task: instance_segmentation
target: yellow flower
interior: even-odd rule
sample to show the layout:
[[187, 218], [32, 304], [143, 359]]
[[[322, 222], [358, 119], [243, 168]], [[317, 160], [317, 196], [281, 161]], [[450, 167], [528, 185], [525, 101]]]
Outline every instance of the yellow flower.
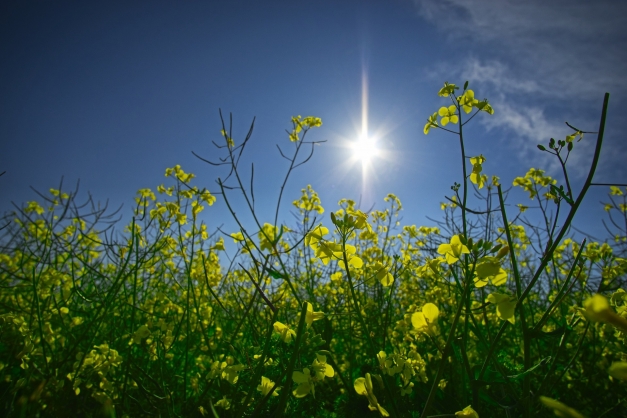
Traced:
[[439, 90], [438, 95], [438, 96], [442, 97], [446, 97], [453, 93], [455, 92], [453, 91], [460, 88], [455, 85], [456, 84], [450, 84], [447, 82], [445, 82], [444, 87]]
[[317, 250], [320, 241], [323, 240], [325, 235], [329, 233], [329, 229], [321, 225], [318, 225], [307, 234], [305, 238], [305, 244], [310, 246], [312, 249]]
[[28, 213], [35, 212], [40, 215], [44, 213], [44, 209], [36, 202], [34, 201], [30, 201], [24, 211], [26, 213]]
[[383, 286], [388, 287], [394, 282], [394, 278], [390, 272], [385, 268], [381, 262], [377, 261], [374, 266], [375, 274], [376, 278], [380, 281]]
[[590, 320], [595, 321], [605, 321], [611, 311], [611, 309], [608, 301], [603, 295], [596, 294], [588, 299], [584, 302], [584, 307], [586, 310], [586, 315]]
[[[280, 228], [277, 227], [268, 223], [264, 223], [262, 230], [258, 233], [260, 245], [260, 249], [263, 250], [274, 251], [273, 242], [276, 240], [280, 233]], [[288, 228], [282, 225], [283, 232], [289, 232]]]
[[[488, 284], [489, 280], [493, 285], [498, 286], [504, 284], [507, 280], [507, 273], [501, 266], [498, 257], [485, 256], [480, 260], [475, 269], [475, 287], [483, 287]], [[507, 254], [506, 251], [503, 256]], [[507, 246], [502, 248], [508, 248]]]
[[326, 362], [326, 355], [316, 354], [316, 358], [313, 362], [312, 367], [314, 374], [314, 378], [319, 381], [323, 380], [325, 376], [330, 378], [335, 375], [333, 367]]
[[273, 324], [274, 331], [280, 334], [282, 340], [286, 343], [291, 343], [292, 339], [297, 335], [295, 331], [290, 328], [286, 325], [278, 321]]
[[221, 135], [226, 139], [228, 147], [231, 148], [235, 147], [234, 146], [234, 142], [233, 139], [229, 136], [228, 136], [227, 132], [223, 129], [222, 131], [221, 129]]
[[293, 391], [293, 395], [298, 398], [305, 397], [310, 391], [315, 398], [315, 393], [314, 386], [310, 372], [309, 368], [304, 368], [303, 371], [304, 372], [294, 371], [292, 375], [293, 382], [298, 383], [298, 387]]
[[470, 90], [466, 90], [462, 96], [458, 97], [459, 104], [460, 104], [466, 113], [470, 113], [472, 109], [473, 106], [477, 105], [480, 102], [474, 98], [474, 91], [469, 89]]
[[369, 402], [368, 408], [373, 411], [378, 410], [382, 417], [389, 417], [389, 413], [379, 404], [375, 395], [374, 395], [372, 382], [370, 374], [366, 372], [365, 378], [361, 377], [357, 378], [354, 382], [354, 386], [355, 390], [359, 395], [366, 396]]
[[619, 196], [623, 195], [623, 193], [619, 187], [615, 186], [610, 186], [611, 191], [610, 193], [611, 195], [615, 195]]
[[309, 127], [320, 127], [322, 124], [321, 118], [310, 116], [306, 117], [302, 120], [303, 125], [305, 125]]
[[609, 323], [621, 331], [627, 333], [627, 320], [614, 312], [610, 306], [608, 301], [604, 296], [597, 294], [587, 299], [584, 303], [585, 312], [586, 316], [589, 320], [597, 322], [599, 321]]
[[230, 409], [231, 405], [230, 401], [227, 399], [226, 395], [214, 405], [217, 407], [220, 407], [226, 410]]
[[316, 211], [320, 214], [324, 213], [324, 209], [321, 204], [320, 198], [309, 184], [306, 189], [302, 189], [302, 195], [300, 199], [293, 201], [293, 205], [300, 209], [301, 209], [301, 213], [306, 212], [312, 211]]
[[427, 268], [431, 270], [433, 273], [438, 274], [440, 273], [441, 263], [445, 262], [445, 259], [441, 257], [438, 257], [434, 259], [428, 259], [425, 261], [425, 265], [423, 266], [423, 270], [424, 272]]
[[479, 418], [479, 416], [477, 412], [469, 405], [462, 410], [455, 413], [455, 416], [461, 418]]
[[553, 410], [555, 415], [559, 417], [566, 418], [585, 418], [579, 412], [558, 401], [548, 397], [540, 396], [540, 401], [547, 407]]
[[313, 310], [313, 306], [311, 303], [307, 302], [307, 308], [305, 320], [308, 329], [314, 321], [322, 319], [326, 316], [323, 312], [314, 312]]
[[141, 325], [135, 333], [133, 333], [132, 339], [133, 340], [129, 341], [129, 345], [133, 344], [140, 344], [141, 340], [147, 338], [151, 333], [150, 331], [146, 325]]
[[608, 370], [608, 372], [612, 377], [623, 380], [627, 380], [627, 362], [614, 362], [612, 364]]
[[238, 373], [245, 368], [245, 366], [241, 364], [237, 364], [239, 365], [230, 365], [226, 366], [222, 372], [222, 378], [226, 380], [230, 383], [233, 384], [237, 383], [239, 377]]
[[483, 101], [479, 101], [475, 106], [480, 110], [482, 110], [492, 115], [494, 114], [494, 110], [488, 102], [489, 101], [485, 100]]
[[[263, 396], [266, 396], [274, 386], [275, 384], [276, 383], [264, 376], [262, 376], [261, 379], [261, 383], [257, 388], [258, 391], [262, 393]], [[279, 388], [277, 388], [273, 391], [271, 396], [278, 396], [278, 392]]]
[[451, 105], [447, 107], [441, 107], [438, 112], [441, 117], [442, 117], [440, 122], [442, 126], [446, 126], [449, 122], [456, 124], [458, 121], [458, 117], [455, 113], [456, 109], [455, 105]]
[[[316, 252], [316, 256], [320, 258], [325, 265], [328, 264], [329, 260], [334, 259], [338, 260], [338, 264], [342, 269], [346, 270], [346, 266], [344, 262], [344, 257], [341, 244], [327, 241], [328, 242], [321, 242], [317, 244]], [[359, 257], [355, 255], [356, 251], [356, 247], [349, 244], [345, 244], [346, 257], [348, 264], [356, 268], [361, 268], [363, 265], [363, 260]]]
[[230, 235], [233, 239], [235, 243], [241, 242], [244, 241], [244, 237], [242, 233], [240, 232], [236, 232], [238, 233], [234, 233], [230, 234]]
[[565, 140], [568, 144], [569, 143], [573, 142], [576, 137], [579, 136], [579, 140], [577, 142], [581, 141], [582, 138], [583, 140], [583, 132], [579, 131], [577, 131], [567, 136], [566, 136]]
[[368, 222], [368, 214], [367, 214], [360, 210], [358, 210], [348, 214], [348, 224], [356, 229], [362, 229], [367, 228], [365, 229], [371, 230], [370, 224]]
[[292, 117], [292, 121], [294, 128], [289, 135], [290, 141], [295, 142], [299, 140], [298, 134], [302, 131], [303, 128], [310, 129], [308, 128], [319, 127], [323, 124], [322, 123], [321, 119], [316, 117], [311, 116], [305, 117], [303, 120], [299, 114], [298, 116]]
[[409, 384], [404, 387], [401, 387], [401, 396], [403, 396], [411, 394], [412, 390], [413, 386], [414, 388], [414, 384], [413, 382], [409, 382]]
[[432, 114], [428, 119], [427, 123], [424, 128], [424, 133], [425, 135], [428, 134], [431, 127], [438, 127], [437, 120], [437, 112]]
[[515, 297], [511, 297], [508, 295], [496, 293], [492, 293], [487, 297], [486, 301], [496, 305], [497, 310], [497, 314], [500, 318], [508, 321], [513, 324], [515, 323], [515, 308], [517, 301]]
[[210, 248], [211, 250], [218, 251], [225, 251], [224, 242], [224, 241], [223, 237], [220, 237], [216, 243], [212, 246]]
[[419, 331], [431, 334], [435, 333], [435, 324], [437, 321], [439, 314], [439, 309], [435, 304], [431, 303], [426, 303], [423, 307], [421, 312], [416, 312], [412, 314], [411, 319], [412, 325]]
[[451, 239], [450, 244], [441, 244], [438, 248], [438, 253], [444, 255], [445, 255], [447, 264], [453, 264], [459, 260], [461, 254], [469, 254], [470, 252], [466, 246], [462, 244], [460, 239], [458, 235], [454, 235]]
[[473, 166], [472, 172], [470, 175], [470, 179], [472, 183], [477, 184], [479, 189], [483, 188], [484, 184], [487, 180], [487, 176], [481, 174], [482, 170], [482, 165], [485, 161], [485, 157], [482, 155], [470, 158], [470, 161]]
[[[326, 356], [318, 354], [316, 354], [316, 358], [313, 362], [311, 371], [309, 368], [304, 368], [302, 372], [296, 371], [292, 373], [292, 378], [295, 383], [298, 383], [298, 387], [293, 391], [293, 396], [300, 398], [305, 396], [311, 392], [315, 398], [315, 382], [321, 382], [326, 377], [333, 377], [335, 373], [333, 367], [326, 363]], [[313, 369], [313, 376], [311, 373]]]

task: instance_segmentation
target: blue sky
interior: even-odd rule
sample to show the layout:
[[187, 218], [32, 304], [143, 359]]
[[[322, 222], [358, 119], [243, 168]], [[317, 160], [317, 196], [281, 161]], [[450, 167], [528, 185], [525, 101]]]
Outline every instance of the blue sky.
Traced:
[[[214, 161], [218, 156], [211, 142], [221, 140], [218, 109], [233, 114], [235, 143], [242, 141], [254, 116], [255, 130], [242, 162], [246, 174], [254, 162], [257, 205], [262, 222], [272, 222], [276, 197], [288, 166], [278, 153], [275, 143], [287, 151], [291, 145], [286, 133], [293, 115], [322, 117], [322, 127], [309, 133], [309, 140], [328, 141], [317, 148], [311, 161], [294, 172], [285, 193], [280, 218], [291, 223], [290, 204], [309, 183], [318, 191], [326, 210], [335, 210], [340, 197], [361, 200], [363, 209], [384, 207], [383, 196], [395, 192], [404, 204], [402, 224], [433, 225], [426, 217], [441, 217], [440, 204], [454, 182], [462, 179], [457, 137], [437, 130], [425, 136], [422, 131], [427, 117], [447, 102], [436, 95], [445, 80], [462, 86], [466, 79], [479, 98], [487, 97], [495, 110], [495, 115], [479, 114], [465, 130], [467, 155], [485, 155], [484, 172], [499, 175], [506, 186], [533, 166], [558, 176], [558, 166], [535, 148], [537, 144], [569, 134], [564, 120], [584, 130], [597, 131], [604, 92], [611, 92], [604, 149], [595, 182], [627, 183], [627, 145], [622, 128], [627, 120], [619, 105], [627, 99], [626, 4], [614, 1], [490, 1], [486, 0], [296, 1], [141, 1], [127, 2], [9, 1], [0, 6], [0, 87], [0, 172], [1, 213], [38, 196], [28, 186], [44, 191], [57, 186], [63, 175], [65, 190], [73, 190], [79, 178], [82, 198], [89, 191], [95, 199], [116, 208], [123, 203], [124, 220], [129, 219], [136, 190], [164, 183], [164, 169], [178, 164], [197, 175], [195, 184], [216, 191], [215, 179], [227, 171], [206, 165], [192, 155], [192, 151]], [[369, 133], [376, 138], [382, 157], [373, 159], [364, 183], [361, 164], [350, 164], [352, 153], [347, 144], [359, 136], [362, 120], [362, 77], [367, 76]], [[604, 237], [601, 221], [607, 188], [595, 187], [574, 223], [584, 230]], [[577, 191], [586, 174], [592, 154], [594, 135], [588, 135], [577, 146], [570, 162]], [[209, 226], [235, 230], [221, 199], [202, 215]], [[525, 201], [522, 195], [512, 195], [511, 204]]]

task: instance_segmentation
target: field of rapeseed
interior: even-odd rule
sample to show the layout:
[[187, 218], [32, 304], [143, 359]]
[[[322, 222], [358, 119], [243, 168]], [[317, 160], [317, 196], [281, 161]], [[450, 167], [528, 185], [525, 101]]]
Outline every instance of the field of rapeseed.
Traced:
[[[228, 126], [223, 126], [220, 161], [206, 161], [226, 168], [214, 194], [194, 184], [194, 175], [177, 166], [166, 169], [167, 184], [138, 191], [133, 219], [121, 235], [114, 233], [107, 214], [96, 206], [78, 204], [74, 194], [54, 189], [4, 217], [0, 253], [0, 415], [14, 417], [370, 417], [627, 417], [627, 294], [624, 290], [627, 276], [627, 189], [611, 185], [605, 210], [616, 232], [607, 243], [572, 240], [569, 225], [592, 183], [601, 150], [609, 94], [606, 98], [598, 131], [590, 132], [573, 127], [570, 135], [537, 147], [560, 161], [563, 175], [555, 179], [534, 167], [513, 182], [531, 198], [528, 202], [505, 205], [507, 192], [496, 177], [483, 174], [484, 156], [465, 156], [463, 126], [475, 117], [490, 117], [495, 111], [486, 100], [478, 101], [471, 90], [446, 83], [438, 93], [448, 103], [428, 118], [424, 134], [442, 130], [459, 137], [464, 177], [452, 187], [453, 197], [442, 205], [443, 219], [433, 226], [400, 225], [401, 201], [391, 193], [385, 199], [386, 209], [364, 213], [349, 199], [329, 208], [309, 185], [292, 203], [300, 218], [288, 225], [276, 218], [270, 221], [256, 217], [254, 199], [238, 164], [253, 131], [244, 139], [232, 138]], [[313, 152], [312, 129], [322, 125], [317, 117], [292, 117], [290, 166], [284, 179]], [[567, 158], [583, 137], [596, 143], [592, 165], [582, 190], [572, 190], [567, 168]], [[239, 231], [212, 231], [197, 215], [222, 198], [239, 226]], [[245, 226], [231, 205], [235, 194], [243, 197], [255, 223]], [[237, 254], [226, 254], [225, 238], [237, 244]]]

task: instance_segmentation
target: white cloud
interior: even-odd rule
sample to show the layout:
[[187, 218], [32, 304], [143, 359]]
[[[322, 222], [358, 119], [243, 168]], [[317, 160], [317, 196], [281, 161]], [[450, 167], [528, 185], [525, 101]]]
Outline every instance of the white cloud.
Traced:
[[513, 78], [507, 67], [502, 63], [498, 61], [493, 61], [483, 64], [477, 59], [471, 57], [463, 67], [461, 78], [465, 80], [473, 80], [473, 82], [486, 83], [492, 84], [494, 88], [503, 93], [521, 93], [530, 94], [542, 93], [542, 90], [536, 81], [526, 80], [521, 80], [517, 78]]
[[[547, 153], [541, 153], [537, 148], [538, 143], [546, 146], [552, 136], [556, 140], [564, 140], [566, 135], [572, 132], [565, 124], [548, 118], [542, 108], [531, 106], [512, 106], [503, 100], [498, 100], [493, 105], [498, 112], [494, 117], [482, 118], [482, 123], [488, 131], [497, 128], [504, 128], [509, 130], [516, 138], [518, 144], [516, 147], [521, 157], [530, 159], [536, 162], [539, 167], [543, 167], [551, 175], [561, 174], [562, 169], [557, 158]], [[592, 155], [595, 135], [586, 135], [585, 141], [575, 142], [575, 150], [568, 158], [569, 173], [576, 178], [582, 178], [588, 173], [590, 156]], [[564, 159], [566, 154], [564, 150], [562, 154]]]
[[[520, 87], [532, 92], [540, 91], [552, 97], [563, 98], [596, 99], [606, 91], [627, 93], [627, 57], [624, 51], [624, 46], [627, 39], [627, 27], [624, 17], [627, 13], [627, 3], [610, 0], [585, 1], [565, 0], [536, 0], [516, 1], [490, 0], [414, 0], [420, 15], [436, 24], [456, 42], [471, 41], [483, 46], [481, 51], [504, 58], [513, 63], [512, 78], [538, 80], [533, 83], [522, 81]], [[495, 66], [496, 76], [502, 78], [504, 69]], [[482, 75], [488, 77], [488, 72]]]

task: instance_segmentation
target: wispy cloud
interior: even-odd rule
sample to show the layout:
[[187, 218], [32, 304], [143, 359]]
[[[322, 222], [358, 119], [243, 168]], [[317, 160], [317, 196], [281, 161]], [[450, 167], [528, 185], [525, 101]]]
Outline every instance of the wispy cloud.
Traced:
[[522, 2], [495, 0], [415, 0], [420, 15], [433, 22], [454, 39], [472, 39], [515, 62], [517, 68], [537, 83], [541, 89], [550, 91], [551, 95], [595, 97], [610, 88], [616, 93], [618, 88], [624, 93], [627, 89], [627, 80], [624, 76], [627, 71], [627, 60], [624, 49], [627, 33], [624, 17], [627, 13], [627, 3], [610, 0], [587, 1], [559, 0], [529, 0]]

